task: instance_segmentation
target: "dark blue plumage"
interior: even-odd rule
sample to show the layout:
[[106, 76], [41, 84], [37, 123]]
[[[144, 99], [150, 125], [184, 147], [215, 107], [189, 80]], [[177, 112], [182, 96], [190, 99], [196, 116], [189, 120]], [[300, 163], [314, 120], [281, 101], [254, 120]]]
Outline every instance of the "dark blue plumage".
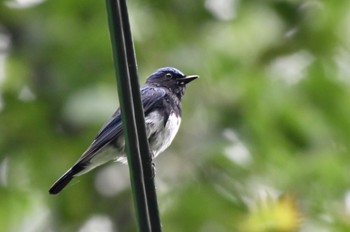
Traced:
[[[175, 68], [167, 67], [158, 70], [147, 79], [145, 85], [141, 90], [141, 98], [144, 110], [145, 117], [146, 131], [151, 151], [154, 158], [166, 149], [170, 145], [176, 134], [179, 128], [181, 120], [181, 101], [184, 94], [186, 84], [198, 78], [198, 76], [187, 76]], [[60, 178], [56, 181], [49, 191], [52, 194], [57, 194], [75, 177], [83, 174], [100, 165], [112, 160], [118, 161], [126, 163], [126, 157], [124, 149], [125, 143], [122, 127], [120, 108], [113, 115], [103, 126], [92, 143], [75, 164]]]

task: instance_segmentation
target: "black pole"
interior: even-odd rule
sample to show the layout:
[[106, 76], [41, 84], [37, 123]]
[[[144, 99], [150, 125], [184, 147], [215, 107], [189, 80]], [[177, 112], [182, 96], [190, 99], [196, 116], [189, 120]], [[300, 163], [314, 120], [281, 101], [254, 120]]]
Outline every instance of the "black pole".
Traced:
[[107, 0], [108, 15], [113, 52], [114, 61], [116, 70], [121, 112], [122, 112], [123, 128], [125, 132], [129, 168], [137, 218], [139, 231], [144, 231], [161, 232], [161, 226], [157, 201], [152, 163], [152, 159], [148, 145], [142, 104], [139, 89], [137, 66], [128, 15], [126, 0]]
[[120, 2], [117, 0], [106, 0], [110, 33], [111, 38], [114, 62], [115, 67], [121, 113], [122, 113], [123, 128], [125, 137], [127, 156], [128, 160], [131, 183], [138, 226], [139, 231], [151, 232], [152, 231], [149, 218], [145, 187], [139, 147], [138, 136], [135, 119], [135, 115], [129, 75], [125, 45], [121, 14]]
[[146, 133], [145, 122], [143, 111], [143, 107], [140, 99], [141, 99], [138, 80], [137, 65], [132, 37], [131, 32], [127, 8], [126, 0], [120, 0], [121, 11], [122, 15], [123, 23], [124, 35], [129, 71], [131, 79], [130, 81], [133, 99], [135, 113], [135, 117], [138, 134], [140, 152], [141, 156], [143, 173], [144, 177], [146, 194], [147, 201], [152, 232], [161, 232], [161, 224], [160, 220], [159, 213], [156, 190], [154, 180], [154, 173], [152, 161], [152, 157], [149, 148], [148, 141]]

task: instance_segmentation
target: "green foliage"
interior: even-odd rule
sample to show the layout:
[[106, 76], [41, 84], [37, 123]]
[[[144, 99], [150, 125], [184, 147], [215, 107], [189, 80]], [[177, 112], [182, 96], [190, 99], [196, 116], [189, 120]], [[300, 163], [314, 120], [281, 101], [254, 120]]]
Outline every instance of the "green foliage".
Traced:
[[[350, 180], [349, 176], [350, 100], [350, 16], [350, 1], [331, 1], [291, 0], [279, 1], [242, 1], [232, 0], [178, 1], [128, 1], [140, 73], [142, 83], [149, 74], [159, 67], [174, 66], [188, 74], [199, 74], [201, 78], [189, 85], [184, 98], [182, 127], [172, 146], [157, 161], [157, 183], [163, 231], [288, 231], [350, 231]], [[1, 2], [0, 11], [0, 221], [1, 231], [100, 231], [135, 231], [135, 227], [127, 168], [119, 164], [108, 165], [76, 179], [62, 194], [53, 197], [48, 194], [48, 188], [82, 153], [103, 123], [111, 115], [118, 104], [104, 1], [46, 1], [23, 8], [14, 1]], [[282, 201], [284, 195], [292, 197]]]

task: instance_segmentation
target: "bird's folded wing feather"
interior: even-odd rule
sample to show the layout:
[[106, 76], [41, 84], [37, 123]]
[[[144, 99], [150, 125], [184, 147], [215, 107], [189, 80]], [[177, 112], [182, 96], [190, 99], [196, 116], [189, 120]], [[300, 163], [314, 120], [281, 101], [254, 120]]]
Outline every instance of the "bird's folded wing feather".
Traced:
[[[113, 115], [103, 126], [99, 132], [95, 139], [89, 147], [83, 154], [77, 162], [76, 164], [80, 163], [81, 164], [90, 161], [94, 157], [97, 152], [119, 137], [122, 132], [122, 127], [121, 114], [120, 109], [118, 109]], [[160, 88], [156, 88], [145, 86], [141, 91], [141, 97], [144, 110], [145, 116], [148, 115], [151, 110], [160, 107], [164, 104], [164, 96], [166, 95], [166, 91]]]

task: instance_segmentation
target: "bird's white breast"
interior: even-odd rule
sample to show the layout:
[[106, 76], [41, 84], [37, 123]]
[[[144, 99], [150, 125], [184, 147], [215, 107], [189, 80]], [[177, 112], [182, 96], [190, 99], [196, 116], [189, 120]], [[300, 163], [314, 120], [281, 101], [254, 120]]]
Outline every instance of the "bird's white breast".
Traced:
[[148, 137], [152, 136], [155, 132], [157, 135], [151, 140], [149, 145], [154, 157], [155, 157], [165, 150], [165, 149], [169, 147], [174, 138], [178, 131], [181, 122], [181, 118], [174, 113], [170, 113], [168, 120], [164, 126], [164, 117], [156, 111], [149, 114], [145, 119]]

